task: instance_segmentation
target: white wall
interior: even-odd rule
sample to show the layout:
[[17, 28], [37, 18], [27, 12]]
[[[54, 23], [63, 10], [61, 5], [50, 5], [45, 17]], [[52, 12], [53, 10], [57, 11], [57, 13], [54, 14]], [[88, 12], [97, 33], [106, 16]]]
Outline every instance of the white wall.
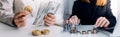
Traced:
[[111, 7], [112, 11], [116, 18], [118, 18], [118, 8], [119, 10], [118, 6], [118, 2], [117, 4], [118, 0], [111, 0]]
[[[116, 10], [118, 15], [117, 22], [116, 27], [115, 25], [115, 29], [112, 36], [115, 37], [120, 37], [120, 3], [119, 5], [120, 1], [120, 0], [112, 0], [110, 1], [114, 1], [114, 5], [116, 2], [116, 6], [117, 6], [115, 10], [114, 11]], [[113, 6], [113, 8], [114, 8], [114, 7]]]

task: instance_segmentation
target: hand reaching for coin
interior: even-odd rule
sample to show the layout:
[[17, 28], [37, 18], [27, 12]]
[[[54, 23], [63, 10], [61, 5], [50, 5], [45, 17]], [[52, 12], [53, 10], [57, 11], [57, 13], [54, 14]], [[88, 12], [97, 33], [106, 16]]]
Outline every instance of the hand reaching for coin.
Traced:
[[75, 25], [79, 25], [80, 21], [80, 19], [77, 19], [79, 18], [75, 15], [73, 16], [68, 20], [66, 20], [66, 23], [69, 24], [71, 23]]
[[15, 14], [14, 18], [14, 22], [18, 28], [26, 26], [25, 25], [26, 16], [31, 13], [28, 13], [30, 12], [25, 11], [23, 12], [19, 12]]
[[99, 17], [96, 22], [95, 25], [98, 27], [108, 27], [110, 23], [105, 17]]

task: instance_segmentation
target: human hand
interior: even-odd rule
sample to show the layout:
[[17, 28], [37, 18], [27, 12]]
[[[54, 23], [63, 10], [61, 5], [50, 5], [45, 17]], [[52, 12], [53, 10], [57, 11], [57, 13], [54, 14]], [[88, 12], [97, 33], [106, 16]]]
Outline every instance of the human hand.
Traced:
[[25, 26], [26, 22], [25, 23], [26, 17], [29, 13], [30, 14], [29, 12], [25, 11], [23, 12], [19, 12], [15, 14], [14, 18], [14, 22], [18, 28], [23, 27]]
[[71, 23], [75, 25], [79, 25], [80, 21], [80, 19], [77, 19], [79, 18], [75, 15], [73, 16], [68, 20], [66, 20], [66, 23], [69, 24]]
[[100, 27], [108, 27], [110, 23], [105, 17], [99, 17], [96, 22], [95, 25], [95, 26]]
[[45, 17], [44, 15], [44, 19], [45, 25], [50, 26], [50, 25], [54, 25], [56, 21], [54, 20], [56, 20], [56, 16], [52, 14], [48, 13]]

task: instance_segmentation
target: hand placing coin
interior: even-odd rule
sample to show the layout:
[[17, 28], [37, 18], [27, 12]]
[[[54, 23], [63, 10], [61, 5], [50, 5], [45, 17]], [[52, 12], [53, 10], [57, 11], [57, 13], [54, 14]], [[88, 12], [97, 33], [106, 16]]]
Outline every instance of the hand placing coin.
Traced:
[[95, 25], [95, 26], [99, 27], [103, 27], [107, 28], [109, 25], [110, 24], [109, 20], [105, 17], [99, 17], [96, 22]]
[[66, 23], [69, 24], [71, 23], [75, 25], [79, 25], [80, 21], [80, 19], [75, 15], [73, 16], [68, 20], [66, 20]]
[[[32, 13], [33, 9], [32, 8], [32, 7], [28, 5], [29, 6], [25, 6], [24, 11], [28, 11], [28, 12]], [[32, 14], [30, 15], [33, 16]]]
[[15, 24], [18, 28], [23, 27], [25, 26], [26, 22], [25, 23], [26, 17], [29, 13], [30, 12], [24, 11], [26, 12], [19, 12], [15, 14], [14, 18], [14, 22]]

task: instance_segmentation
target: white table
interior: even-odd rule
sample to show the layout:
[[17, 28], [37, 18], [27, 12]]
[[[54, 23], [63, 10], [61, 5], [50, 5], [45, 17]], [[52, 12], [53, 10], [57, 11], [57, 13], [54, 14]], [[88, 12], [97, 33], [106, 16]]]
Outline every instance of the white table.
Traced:
[[[58, 26], [45, 27], [41, 26], [42, 27], [32, 26], [28, 27], [19, 29], [14, 28], [1, 23], [0, 24], [0, 37], [34, 37], [36, 36], [32, 36], [31, 31], [36, 29], [40, 29], [39, 30], [46, 28], [51, 30], [49, 31], [51, 31], [49, 35], [43, 35], [40, 37], [74, 37], [78, 35], [76, 34], [71, 34], [67, 32], [63, 32], [63, 28]], [[108, 35], [100, 32], [91, 36], [94, 37], [102, 37], [100, 36], [105, 37], [110, 37]], [[82, 25], [81, 30], [85, 30], [93, 28], [92, 26], [88, 25], [84, 26], [83, 27]], [[86, 27], [87, 27], [87, 28], [86, 29]]]
[[[80, 35], [75, 34], [71, 34], [68, 32], [63, 32], [63, 27], [57, 26], [52, 26], [48, 27], [40, 26], [31, 25], [32, 23], [30, 22], [34, 20], [28, 20], [26, 26], [26, 27], [18, 29], [13, 27], [11, 27], [2, 23], [0, 23], [0, 37], [37, 37], [35, 36], [34, 36], [31, 34], [32, 30], [39, 29], [39, 30], [44, 29], [49, 29], [50, 31], [49, 35], [45, 35], [37, 36], [38, 37], [75, 37]], [[93, 37], [109, 37], [109, 35], [107, 34], [101, 33], [103, 32], [98, 32], [97, 34], [91, 35]], [[85, 25], [83, 26], [82, 27], [81, 25], [80, 30], [88, 30], [93, 28], [93, 26], [91, 25]], [[85, 37], [86, 37], [86, 36], [85, 35]], [[89, 36], [89, 37], [90, 37], [90, 36]]]

